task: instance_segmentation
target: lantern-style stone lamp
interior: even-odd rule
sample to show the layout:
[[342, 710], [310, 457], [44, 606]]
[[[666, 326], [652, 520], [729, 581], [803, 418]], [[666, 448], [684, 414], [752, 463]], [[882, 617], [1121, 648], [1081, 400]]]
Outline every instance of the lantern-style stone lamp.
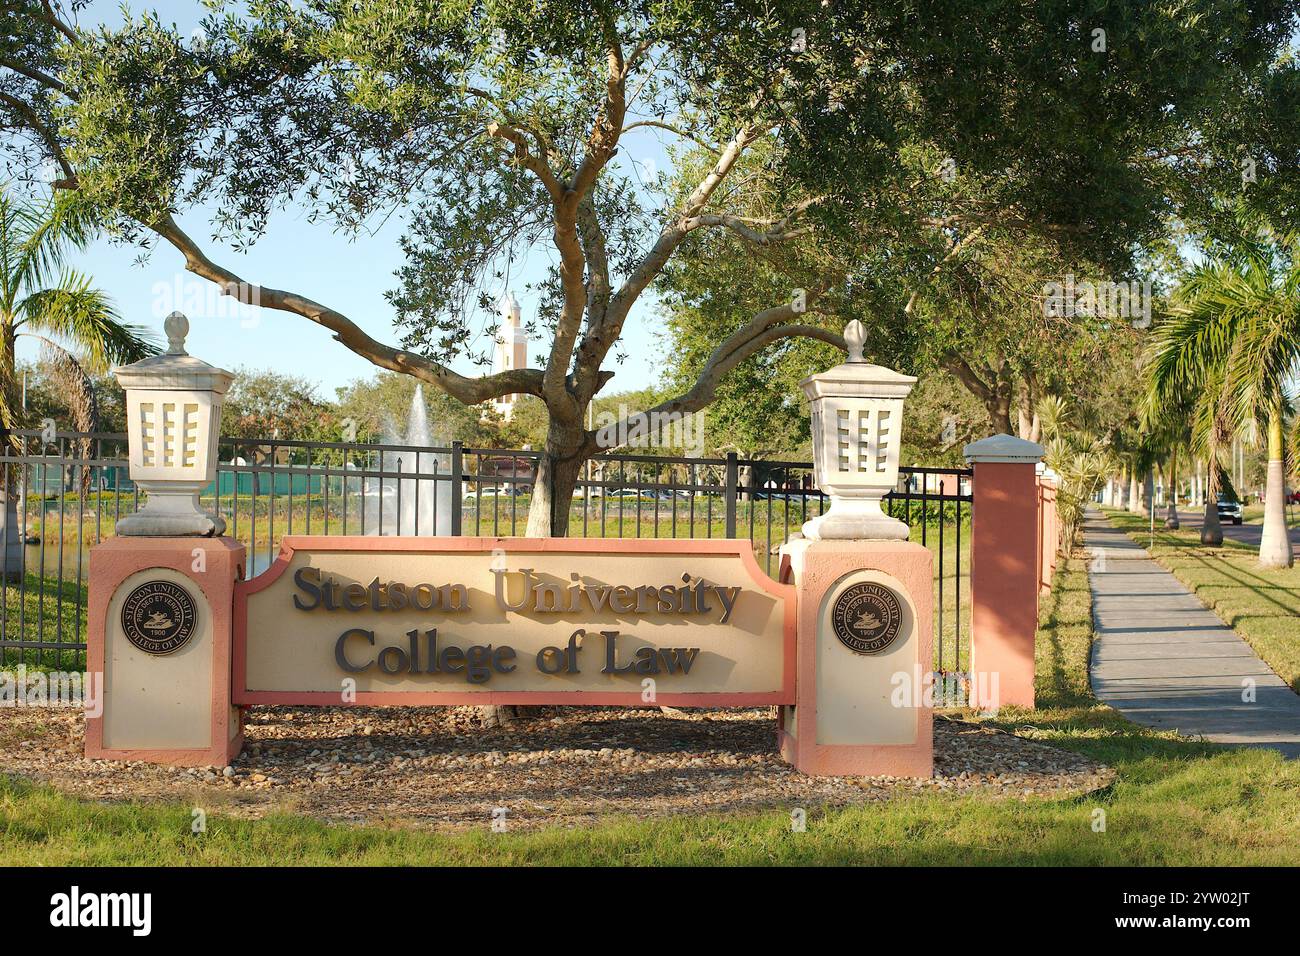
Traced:
[[844, 335], [848, 348], [848, 361], [823, 373], [813, 375], [799, 383], [811, 404], [815, 478], [818, 487], [832, 498], [828, 512], [803, 524], [803, 535], [810, 539], [851, 539], [906, 540], [910, 531], [904, 522], [886, 515], [881, 508], [881, 498], [896, 488], [904, 401], [917, 379], [868, 362], [863, 358], [864, 328], [857, 319], [847, 325]]
[[222, 404], [234, 375], [187, 354], [184, 345], [190, 322], [178, 311], [168, 316], [163, 326], [168, 340], [168, 351], [113, 370], [125, 392], [129, 447], [129, 475], [148, 495], [143, 509], [118, 521], [116, 534], [139, 536], [211, 536], [224, 534], [225, 519], [205, 513], [199, 506], [199, 493], [215, 479]]

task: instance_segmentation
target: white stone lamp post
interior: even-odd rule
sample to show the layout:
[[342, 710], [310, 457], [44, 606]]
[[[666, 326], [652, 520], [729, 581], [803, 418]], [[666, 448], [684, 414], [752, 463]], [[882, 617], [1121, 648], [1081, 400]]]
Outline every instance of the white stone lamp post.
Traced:
[[849, 353], [848, 361], [822, 373], [813, 375], [800, 383], [811, 404], [815, 478], [819, 488], [832, 498], [828, 512], [803, 524], [803, 535], [810, 539], [852, 539], [907, 540], [909, 532], [907, 524], [882, 512], [881, 498], [896, 488], [904, 401], [917, 379], [865, 361], [863, 356], [864, 330], [858, 319], [848, 323], [844, 333]]
[[190, 326], [186, 317], [177, 311], [166, 318], [164, 327], [168, 340], [168, 352], [114, 370], [114, 375], [125, 390], [129, 445], [129, 475], [149, 496], [142, 510], [117, 522], [117, 534], [131, 536], [211, 536], [224, 534], [225, 519], [203, 512], [199, 505], [199, 493], [215, 479], [222, 403], [234, 375], [187, 354], [183, 345]]

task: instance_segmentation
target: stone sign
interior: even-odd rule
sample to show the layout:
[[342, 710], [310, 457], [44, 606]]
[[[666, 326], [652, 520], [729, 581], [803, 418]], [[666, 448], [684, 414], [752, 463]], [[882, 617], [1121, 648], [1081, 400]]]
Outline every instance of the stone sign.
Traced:
[[287, 537], [276, 564], [266, 573], [235, 588], [235, 703], [645, 703], [746, 706], [789, 702], [793, 697], [794, 590], [761, 574], [748, 541], [602, 541], [464, 538]]

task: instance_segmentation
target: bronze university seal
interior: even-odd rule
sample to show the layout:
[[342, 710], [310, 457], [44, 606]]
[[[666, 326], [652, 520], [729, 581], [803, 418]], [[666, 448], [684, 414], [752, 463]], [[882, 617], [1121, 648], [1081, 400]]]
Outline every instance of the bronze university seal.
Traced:
[[872, 582], [860, 582], [849, 587], [837, 598], [832, 609], [831, 620], [834, 633], [841, 643], [857, 653], [876, 654], [885, 650], [893, 643], [901, 630], [902, 612], [899, 600], [893, 591], [884, 585]]
[[121, 623], [127, 639], [137, 648], [151, 655], [166, 655], [184, 646], [193, 635], [196, 627], [196, 608], [193, 598], [183, 587], [168, 581], [153, 581], [141, 585], [132, 590], [122, 606]]

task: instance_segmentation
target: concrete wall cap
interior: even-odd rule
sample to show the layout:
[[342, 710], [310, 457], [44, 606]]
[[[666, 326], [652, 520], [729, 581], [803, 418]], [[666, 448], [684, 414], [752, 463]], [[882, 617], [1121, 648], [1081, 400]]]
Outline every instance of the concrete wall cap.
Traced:
[[1039, 463], [1045, 451], [1041, 445], [1007, 434], [997, 434], [966, 445], [963, 450], [966, 461], [972, 464], [979, 462], [1000, 463]]

